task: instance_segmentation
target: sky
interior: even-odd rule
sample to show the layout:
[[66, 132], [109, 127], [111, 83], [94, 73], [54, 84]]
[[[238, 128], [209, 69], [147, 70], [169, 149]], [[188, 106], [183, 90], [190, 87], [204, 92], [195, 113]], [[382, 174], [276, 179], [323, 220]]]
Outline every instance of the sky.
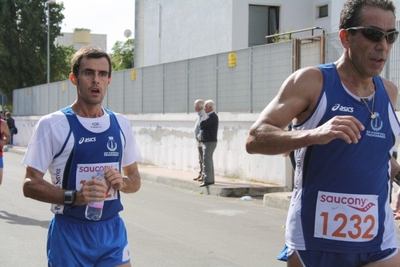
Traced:
[[75, 28], [83, 28], [90, 29], [92, 34], [107, 34], [107, 51], [110, 52], [116, 41], [120, 41], [124, 42], [128, 39], [124, 35], [125, 30], [129, 29], [132, 33], [130, 38], [134, 38], [135, 14], [135, 0], [114, 0], [110, 1], [102, 0], [55, 0], [58, 2], [64, 2], [64, 8], [63, 13], [65, 18], [62, 23], [62, 32], [67, 32], [72, 33]]

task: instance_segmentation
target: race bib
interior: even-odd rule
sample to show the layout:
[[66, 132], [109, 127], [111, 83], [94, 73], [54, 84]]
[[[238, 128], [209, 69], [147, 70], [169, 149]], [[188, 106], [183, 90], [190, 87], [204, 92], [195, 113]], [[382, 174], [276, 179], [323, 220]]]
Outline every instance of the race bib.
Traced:
[[[118, 170], [119, 166], [118, 162], [106, 162], [108, 163], [90, 164], [78, 164], [77, 166], [76, 179], [76, 190], [80, 190], [80, 189], [86, 181], [93, 179], [92, 177], [96, 176], [98, 170], [100, 169], [104, 169], [108, 167], [114, 168]], [[105, 201], [117, 199], [117, 190], [110, 186], [107, 186], [106, 197]]]
[[372, 240], [377, 235], [379, 218], [378, 217], [378, 195], [372, 195], [344, 194], [319, 191], [316, 206], [314, 237], [328, 239], [343, 241], [360, 242], [364, 242]]

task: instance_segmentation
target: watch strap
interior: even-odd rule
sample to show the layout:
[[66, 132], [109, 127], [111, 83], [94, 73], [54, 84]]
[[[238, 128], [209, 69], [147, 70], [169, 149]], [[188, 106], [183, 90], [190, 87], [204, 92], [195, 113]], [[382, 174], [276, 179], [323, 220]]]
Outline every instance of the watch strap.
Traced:
[[400, 172], [399, 172], [395, 175], [394, 180], [394, 182], [399, 185], [400, 185]]

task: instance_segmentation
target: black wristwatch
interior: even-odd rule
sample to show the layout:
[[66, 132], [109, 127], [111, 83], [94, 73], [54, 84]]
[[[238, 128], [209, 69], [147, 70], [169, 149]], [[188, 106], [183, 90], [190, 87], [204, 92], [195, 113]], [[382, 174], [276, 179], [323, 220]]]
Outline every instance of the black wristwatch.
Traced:
[[394, 182], [399, 185], [400, 185], [400, 172], [398, 172], [394, 178]]
[[64, 205], [72, 205], [74, 203], [75, 197], [77, 191], [75, 190], [68, 190], [64, 192]]

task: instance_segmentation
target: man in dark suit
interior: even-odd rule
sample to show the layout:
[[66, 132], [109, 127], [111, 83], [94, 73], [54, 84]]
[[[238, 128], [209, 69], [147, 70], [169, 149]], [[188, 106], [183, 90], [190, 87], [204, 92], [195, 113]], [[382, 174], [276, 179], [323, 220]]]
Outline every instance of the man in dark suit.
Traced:
[[215, 183], [214, 175], [213, 154], [217, 144], [217, 137], [219, 121], [218, 117], [214, 110], [215, 105], [212, 100], [207, 100], [205, 103], [205, 111], [209, 117], [200, 123], [201, 133], [201, 140], [203, 148], [203, 159], [204, 169], [203, 167], [204, 172], [203, 183], [200, 184], [200, 188], [201, 187], [207, 186]]

